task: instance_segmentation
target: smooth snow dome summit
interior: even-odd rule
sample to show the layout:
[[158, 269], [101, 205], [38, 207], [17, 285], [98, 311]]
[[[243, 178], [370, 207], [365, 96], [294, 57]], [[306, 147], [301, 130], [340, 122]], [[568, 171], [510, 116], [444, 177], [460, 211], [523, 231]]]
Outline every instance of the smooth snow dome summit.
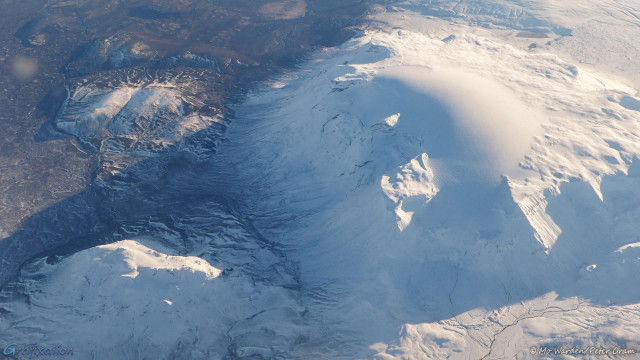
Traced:
[[[629, 359], [640, 357], [640, 44], [640, 4], [630, 0], [431, 1], [411, 0], [371, 6], [358, 33], [341, 45], [319, 51], [284, 74], [259, 83], [234, 105], [234, 118], [214, 154], [198, 163], [198, 189], [211, 187], [220, 206], [207, 203], [171, 217], [171, 226], [151, 221], [147, 231], [132, 224], [119, 241], [80, 251], [52, 264], [41, 258], [30, 263], [4, 292], [0, 306], [9, 314], [0, 321], [0, 331], [16, 339], [46, 343], [75, 341], [74, 352], [91, 351], [88, 358], [247, 359], [545, 359], [541, 348], [594, 348], [627, 350]], [[106, 90], [77, 88], [58, 124], [89, 143], [107, 133], [165, 146], [218, 120], [198, 115], [187, 121], [181, 107], [197, 102], [168, 87], [131, 87]], [[162, 116], [182, 119], [157, 139], [133, 125]], [[314, 10], [293, 1], [284, 1], [261, 11], [267, 16], [288, 3], [300, 10], [292, 19]], [[13, 288], [36, 294], [28, 304], [6, 294]], [[580, 354], [561, 358], [604, 359], [615, 355]], [[92, 112], [86, 112], [89, 96], [96, 99]], [[98, 342], [87, 331], [108, 334]], [[97, 151], [117, 152], [119, 147], [97, 147]]]

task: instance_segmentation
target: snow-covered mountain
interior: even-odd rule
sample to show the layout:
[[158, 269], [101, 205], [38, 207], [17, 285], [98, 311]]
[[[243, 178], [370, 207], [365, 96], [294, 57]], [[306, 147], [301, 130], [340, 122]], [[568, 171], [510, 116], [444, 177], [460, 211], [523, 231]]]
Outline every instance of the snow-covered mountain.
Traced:
[[[327, 328], [334, 357], [346, 347], [353, 347], [354, 357], [407, 358], [527, 358], [530, 346], [543, 344], [637, 347], [637, 291], [634, 276], [638, 263], [630, 252], [637, 245], [637, 187], [638, 125], [637, 92], [630, 81], [557, 55], [553, 50], [565, 37], [549, 32], [542, 45], [532, 47], [519, 36], [521, 29], [486, 29], [428, 19], [416, 13], [399, 12], [377, 17], [390, 24], [323, 54], [271, 90], [258, 90], [237, 112], [248, 124], [230, 129], [230, 154], [248, 154], [236, 180], [258, 195], [260, 206], [248, 204], [268, 236], [292, 248], [300, 267], [300, 279], [310, 294], [319, 291], [323, 297], [309, 296], [310, 316]], [[248, 140], [259, 145], [257, 151], [243, 145]]]
[[[2, 292], [0, 331], [30, 342], [74, 342], [94, 359], [132, 358], [469, 359], [541, 358], [530, 348], [562, 346], [640, 349], [639, 235], [640, 199], [640, 111], [638, 42], [633, 40], [640, 30], [640, 8], [631, 1], [427, 1], [416, 0], [372, 8], [363, 33], [341, 46], [320, 52], [289, 74], [263, 83], [235, 107], [235, 117], [214, 155], [202, 160], [196, 181], [230, 202], [206, 202], [184, 213], [126, 228], [112, 244], [90, 248], [56, 260], [36, 259]], [[111, 139], [130, 139], [132, 144], [169, 146], [185, 128], [193, 133], [208, 125], [204, 119], [193, 130], [181, 109], [189, 101], [178, 91], [153, 85], [102, 90], [77, 88], [55, 126], [89, 143]], [[129, 151], [133, 147], [96, 146], [97, 151]], [[164, 124], [165, 113], [175, 120]], [[575, 358], [604, 358], [586, 354]]]

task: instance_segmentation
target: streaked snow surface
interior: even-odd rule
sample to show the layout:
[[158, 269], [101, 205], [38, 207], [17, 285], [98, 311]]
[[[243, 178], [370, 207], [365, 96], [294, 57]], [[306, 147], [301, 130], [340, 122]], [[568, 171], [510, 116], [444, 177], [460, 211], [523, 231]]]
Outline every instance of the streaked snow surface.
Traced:
[[[530, 346], [602, 346], [640, 349], [640, 245], [640, 142], [639, 49], [640, 6], [630, 1], [536, 1], [409, 1], [372, 13], [369, 30], [338, 48], [324, 50], [295, 71], [254, 90], [236, 109], [236, 117], [206, 177], [234, 200], [259, 234], [277, 247], [294, 267], [276, 277], [294, 273], [294, 286], [284, 280], [255, 281], [255, 268], [232, 278], [219, 273], [228, 257], [215, 264], [192, 257], [215, 251], [219, 243], [178, 256], [147, 237], [81, 251], [51, 266], [41, 259], [25, 269], [17, 285], [31, 295], [29, 304], [7, 298], [1, 306], [12, 315], [0, 322], [0, 329], [13, 335], [42, 334], [36, 339], [77, 340], [87, 349], [105, 349], [92, 358], [136, 358], [128, 350], [163, 358], [265, 358], [494, 359], [531, 358]], [[273, 253], [266, 250], [247, 258], [270, 265]], [[229, 234], [231, 241], [258, 241], [238, 230]], [[105, 350], [116, 342], [123, 352]], [[99, 340], [88, 329], [106, 334]], [[61, 323], [78, 323], [76, 327], [60, 327]], [[216, 238], [211, 231], [198, 239]], [[243, 249], [238, 256], [259, 250]]]
[[207, 128], [220, 119], [199, 114], [198, 111], [204, 104], [194, 97], [182, 94], [184, 85], [176, 85], [169, 82], [162, 83], [120, 85], [113, 88], [101, 88], [92, 84], [76, 86], [72, 90], [55, 120], [54, 124], [59, 131], [73, 136], [86, 145], [104, 155], [116, 153], [130, 153], [140, 156], [150, 156], [177, 144], [186, 137]]

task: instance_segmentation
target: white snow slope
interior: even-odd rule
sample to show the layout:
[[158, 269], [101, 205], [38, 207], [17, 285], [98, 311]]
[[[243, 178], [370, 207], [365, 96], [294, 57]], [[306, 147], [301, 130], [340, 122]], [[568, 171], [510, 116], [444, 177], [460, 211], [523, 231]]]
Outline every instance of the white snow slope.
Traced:
[[[447, 2], [415, 2], [403, 8], [378, 8], [369, 32], [337, 49], [327, 50], [296, 72], [256, 92], [238, 109], [238, 124], [231, 129], [226, 154], [246, 154], [241, 167], [235, 167], [234, 185], [245, 184], [243, 191], [258, 194], [249, 204], [266, 236], [288, 246], [298, 262], [311, 321], [322, 331], [301, 354], [322, 358], [477, 359], [540, 358], [530, 353], [531, 346], [588, 346], [639, 349], [640, 284], [637, 248], [640, 210], [640, 173], [634, 159], [640, 155], [640, 139], [637, 80], [640, 63], [632, 56], [640, 44], [606, 53], [610, 64], [624, 64], [617, 68], [603, 68], [598, 62], [582, 63], [571, 54], [583, 53], [585, 59], [604, 55], [612, 45], [637, 33], [640, 23], [632, 2], [519, 2], [461, 1], [450, 14], [443, 10]], [[588, 24], [595, 21], [625, 30], [616, 34], [587, 38]], [[603, 358], [586, 354], [574, 358]]]
[[[235, 358], [350, 359], [484, 359], [617, 358], [613, 355], [532, 355], [541, 347], [615, 347], [640, 351], [640, 177], [640, 61], [640, 5], [629, 0], [413, 1], [372, 9], [368, 31], [340, 47], [321, 52], [296, 71], [255, 90], [236, 109], [236, 118], [207, 175], [232, 197], [239, 200], [260, 235], [279, 246], [297, 267], [296, 293], [242, 275], [223, 279], [218, 269], [227, 266], [196, 259], [199, 250], [182, 257], [170, 254], [148, 237], [85, 250], [50, 266], [43, 260], [26, 268], [20, 287], [37, 294], [27, 306], [12, 298], [0, 304], [12, 321], [0, 321], [0, 329], [15, 336], [29, 333], [46, 334], [35, 340], [79, 341], [84, 349], [96, 349], [89, 358], [221, 358], [228, 355], [226, 341], [233, 338]], [[251, 238], [229, 229], [230, 242]], [[106, 338], [85, 335], [88, 329], [98, 329]], [[58, 326], [68, 322], [82, 324], [72, 329]], [[122, 352], [105, 350], [115, 343]], [[217, 251], [215, 240], [207, 251]]]

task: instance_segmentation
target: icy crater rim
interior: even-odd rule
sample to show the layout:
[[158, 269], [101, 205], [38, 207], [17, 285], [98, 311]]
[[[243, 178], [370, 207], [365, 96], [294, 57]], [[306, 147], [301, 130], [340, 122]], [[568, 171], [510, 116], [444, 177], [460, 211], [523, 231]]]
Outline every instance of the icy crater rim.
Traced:
[[[542, 114], [528, 106], [511, 92], [507, 87], [493, 80], [476, 75], [460, 69], [440, 67], [435, 68], [411, 65], [396, 65], [380, 69], [376, 76], [397, 81], [418, 93], [434, 100], [449, 112], [449, 116], [462, 143], [471, 144], [471, 149], [478, 157], [472, 156], [467, 159], [454, 159], [466, 162], [480, 161], [481, 163], [471, 165], [487, 169], [491, 178], [499, 182], [502, 176], [519, 170], [518, 163], [531, 150], [535, 137], [542, 134]], [[425, 118], [429, 115], [429, 109], [425, 108]]]

